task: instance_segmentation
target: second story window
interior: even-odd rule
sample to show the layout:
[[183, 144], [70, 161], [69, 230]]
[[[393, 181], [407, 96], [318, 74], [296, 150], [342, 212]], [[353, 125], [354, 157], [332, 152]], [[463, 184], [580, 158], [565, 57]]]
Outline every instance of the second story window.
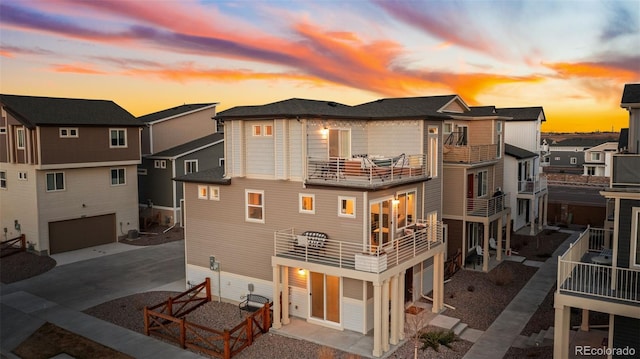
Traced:
[[477, 183], [477, 189], [478, 197], [486, 196], [487, 194], [488, 171], [484, 170], [477, 173], [478, 182]]
[[122, 148], [127, 147], [126, 134], [126, 129], [110, 129], [110, 147], [113, 148]]
[[0, 171], [0, 189], [7, 189], [7, 176], [6, 171]]
[[21, 150], [25, 149], [25, 132], [23, 128], [20, 128], [16, 129], [16, 141], [17, 149]]
[[254, 125], [253, 128], [253, 136], [262, 136], [262, 126], [260, 125]]
[[184, 162], [185, 168], [185, 174], [193, 173], [198, 172], [198, 161], [196, 160], [187, 160]]
[[329, 129], [329, 158], [350, 158], [351, 148], [351, 133], [349, 129]]
[[64, 172], [52, 172], [46, 174], [46, 188], [47, 192], [61, 191], [65, 190], [65, 177]]
[[26, 181], [27, 179], [27, 172], [18, 172], [18, 179], [21, 180]]
[[575, 157], [570, 157], [570, 164], [577, 164], [577, 158]]
[[122, 185], [126, 184], [125, 168], [117, 168], [115, 169], [111, 169], [111, 185], [113, 186], [118, 185]]
[[496, 157], [499, 158], [502, 156], [502, 138], [503, 134], [502, 127], [502, 121], [497, 121], [496, 124], [496, 131], [497, 135], [496, 142]]
[[78, 136], [78, 129], [76, 128], [60, 128], [59, 131], [59, 137], [62, 138], [77, 138]]
[[591, 155], [591, 161], [601, 161], [601, 153], [599, 152], [592, 152]]
[[310, 194], [300, 193], [299, 196], [299, 212], [301, 213], [314, 214], [315, 212], [315, 196], [314, 194]]
[[439, 153], [438, 128], [434, 126], [428, 126], [428, 141], [429, 161], [428, 165], [430, 177], [438, 177], [438, 159]]
[[339, 206], [338, 216], [343, 217], [356, 218], [356, 199], [353, 197], [345, 197], [341, 196], [338, 198]]
[[166, 160], [155, 160], [154, 163], [154, 168], [163, 169], [167, 168], [166, 167]]
[[246, 208], [245, 209], [245, 217], [246, 221], [252, 222], [265, 223], [264, 216], [264, 191], [252, 190], [246, 190], [245, 193]]

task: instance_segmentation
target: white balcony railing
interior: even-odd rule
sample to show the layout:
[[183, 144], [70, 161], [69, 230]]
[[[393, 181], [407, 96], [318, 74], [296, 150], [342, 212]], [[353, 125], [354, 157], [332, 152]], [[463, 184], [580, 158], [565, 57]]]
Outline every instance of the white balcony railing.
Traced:
[[591, 263], [591, 258], [597, 255], [604, 249], [610, 248], [611, 238], [611, 231], [602, 229], [587, 228], [563, 255], [559, 256], [558, 267], [558, 291], [562, 293], [571, 293], [596, 297], [611, 300], [616, 300], [636, 305], [640, 304], [640, 271], [608, 265], [597, 264]]
[[509, 202], [509, 194], [503, 194], [489, 198], [467, 198], [466, 212], [468, 216], [488, 217], [498, 213], [504, 210], [508, 206]]
[[[293, 228], [276, 231], [274, 235], [274, 256], [353, 270], [361, 270], [369, 272], [380, 273], [399, 264], [416, 257], [421, 254], [443, 244], [443, 231], [442, 224], [438, 223], [434, 228], [427, 227], [417, 230], [410, 234], [397, 238], [392, 242], [383, 246], [364, 245], [359, 243], [331, 239], [327, 239], [322, 248], [299, 245], [298, 235], [303, 232], [298, 232]], [[356, 262], [364, 257], [369, 259], [365, 264], [369, 267], [365, 269]], [[380, 265], [369, 266], [372, 262]]]
[[478, 145], [465, 145], [461, 146], [457, 145], [449, 145], [445, 144], [443, 147], [443, 162], [466, 163], [475, 163], [494, 160], [498, 159], [498, 154], [497, 152], [498, 148], [496, 144]]
[[319, 158], [309, 158], [307, 162], [307, 177], [306, 182], [313, 184], [364, 187], [373, 187], [404, 182], [428, 177], [427, 157], [423, 154], [413, 155], [403, 155], [383, 158], [359, 157], [350, 159], [338, 158], [325, 159]]
[[535, 180], [522, 181], [518, 181], [518, 194], [533, 194], [538, 193], [547, 189], [547, 177], [540, 177], [539, 179]]

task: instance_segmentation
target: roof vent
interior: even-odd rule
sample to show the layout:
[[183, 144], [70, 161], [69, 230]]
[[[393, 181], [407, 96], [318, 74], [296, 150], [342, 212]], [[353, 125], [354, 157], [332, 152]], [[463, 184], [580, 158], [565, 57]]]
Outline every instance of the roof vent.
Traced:
[[332, 107], [336, 107], [337, 105], [337, 103], [333, 102], [327, 102], [327, 106], [328, 105]]

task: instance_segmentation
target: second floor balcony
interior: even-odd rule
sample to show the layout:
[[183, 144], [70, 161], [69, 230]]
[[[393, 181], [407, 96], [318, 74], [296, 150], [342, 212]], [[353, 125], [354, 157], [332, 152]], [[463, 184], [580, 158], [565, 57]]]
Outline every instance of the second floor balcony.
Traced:
[[490, 217], [501, 212], [507, 208], [509, 203], [509, 194], [500, 194], [502, 195], [497, 195], [490, 198], [467, 198], [466, 211], [467, 216], [486, 217]]
[[496, 160], [499, 158], [498, 152], [498, 148], [496, 144], [474, 145], [451, 145], [445, 144], [443, 147], [443, 161], [445, 162], [470, 164]]
[[618, 267], [613, 257], [611, 246], [613, 242], [612, 231], [603, 229], [587, 228], [559, 259], [558, 266], [557, 280], [559, 293], [638, 306], [640, 306], [640, 271], [628, 268]]
[[375, 157], [363, 156], [346, 159], [342, 158], [332, 158], [328, 159], [316, 158], [308, 158], [306, 184], [352, 187], [373, 189], [393, 185], [422, 180], [429, 178], [427, 156], [423, 154], [411, 155], [402, 154], [394, 157]]
[[530, 195], [542, 192], [547, 190], [547, 177], [540, 177], [539, 179], [533, 180], [522, 181], [518, 181], [518, 194], [530, 194]]

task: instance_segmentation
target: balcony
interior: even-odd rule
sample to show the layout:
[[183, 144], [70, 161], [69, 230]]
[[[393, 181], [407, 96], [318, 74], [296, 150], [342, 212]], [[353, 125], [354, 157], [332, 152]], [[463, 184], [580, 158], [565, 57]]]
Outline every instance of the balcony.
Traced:
[[587, 228], [563, 255], [559, 257], [557, 280], [559, 293], [568, 294], [635, 305], [640, 305], [640, 271], [612, 266], [612, 264], [597, 264], [601, 262], [608, 262], [607, 254], [611, 256], [610, 247], [612, 240], [612, 231], [601, 229]]
[[423, 180], [429, 178], [426, 155], [403, 155], [383, 158], [361, 157], [348, 159], [338, 158], [325, 159], [315, 158], [309, 158], [307, 162], [307, 175], [306, 184], [374, 189]]
[[496, 196], [489, 198], [467, 198], [466, 211], [467, 216], [486, 217], [490, 217], [501, 212], [506, 209], [509, 203], [509, 194], [504, 194]]
[[518, 194], [527, 194], [531, 195], [539, 193], [547, 190], [547, 177], [541, 177], [536, 180], [522, 181], [518, 181]]
[[460, 146], [456, 145], [449, 145], [445, 144], [443, 147], [443, 161], [445, 162], [462, 163], [469, 164], [495, 160], [498, 160], [498, 148], [495, 144], [467, 146], [467, 145]]
[[436, 248], [444, 243], [442, 223], [438, 223], [434, 228], [425, 227], [407, 235], [397, 238], [393, 242], [383, 246], [375, 246], [340, 240], [328, 239], [322, 248], [315, 248], [310, 246], [300, 245], [297, 234], [296, 229], [292, 228], [276, 231], [274, 235], [274, 256], [288, 259], [346, 269], [379, 274], [402, 263], [417, 257], [430, 250]]
[[613, 156], [611, 188], [619, 187], [640, 186], [640, 171], [636, 170], [640, 167], [640, 155], [634, 154], [617, 154]]

